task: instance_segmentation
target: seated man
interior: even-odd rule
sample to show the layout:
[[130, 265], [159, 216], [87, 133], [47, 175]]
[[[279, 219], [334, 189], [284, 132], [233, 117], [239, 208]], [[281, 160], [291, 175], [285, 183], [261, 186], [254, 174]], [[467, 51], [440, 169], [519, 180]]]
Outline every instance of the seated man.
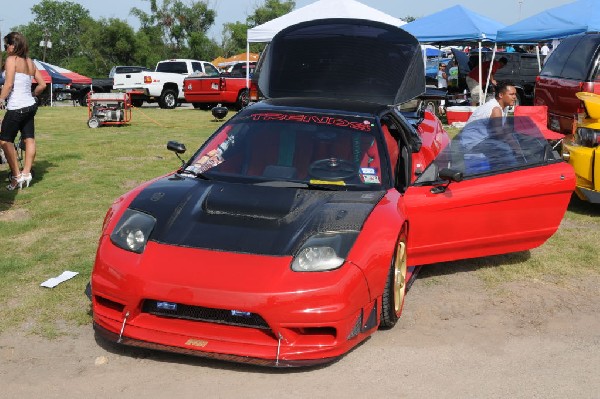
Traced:
[[511, 83], [502, 82], [498, 84], [495, 98], [476, 108], [460, 134], [460, 142], [466, 154], [484, 154], [491, 169], [498, 169], [516, 165], [515, 152], [519, 152], [519, 144], [512, 134], [512, 127], [505, 125], [508, 112], [508, 107], [514, 105], [516, 98], [516, 89]]

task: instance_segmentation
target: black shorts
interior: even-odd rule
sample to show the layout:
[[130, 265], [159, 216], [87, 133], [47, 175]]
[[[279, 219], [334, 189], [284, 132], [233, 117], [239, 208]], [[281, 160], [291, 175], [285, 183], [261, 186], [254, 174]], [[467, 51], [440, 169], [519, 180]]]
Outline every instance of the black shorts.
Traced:
[[0, 141], [14, 142], [19, 131], [20, 131], [23, 139], [28, 138], [34, 138], [35, 129], [34, 122], [34, 118], [38, 108], [37, 104], [34, 105], [15, 110], [7, 110], [4, 116], [0, 130]]

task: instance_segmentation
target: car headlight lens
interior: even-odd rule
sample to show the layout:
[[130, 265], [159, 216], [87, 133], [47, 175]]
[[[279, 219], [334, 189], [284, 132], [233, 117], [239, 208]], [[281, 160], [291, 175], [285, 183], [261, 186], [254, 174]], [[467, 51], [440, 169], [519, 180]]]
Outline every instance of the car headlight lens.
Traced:
[[112, 242], [117, 246], [126, 250], [138, 253], [142, 253], [144, 250], [149, 237], [156, 223], [156, 219], [150, 215], [131, 209], [127, 209], [124, 213], [110, 236]]
[[343, 263], [358, 234], [357, 232], [342, 232], [338, 233], [322, 233], [310, 237], [300, 249], [294, 259], [291, 266], [292, 270], [299, 272], [309, 272], [333, 270], [339, 268]]
[[579, 127], [577, 131], [576, 143], [582, 146], [589, 147], [594, 147], [600, 144], [600, 131], [594, 129]]

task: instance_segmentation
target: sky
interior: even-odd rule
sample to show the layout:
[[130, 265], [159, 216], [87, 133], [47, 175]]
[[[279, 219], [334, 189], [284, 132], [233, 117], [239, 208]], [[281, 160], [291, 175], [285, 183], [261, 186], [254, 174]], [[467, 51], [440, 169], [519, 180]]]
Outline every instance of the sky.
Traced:
[[[504, 24], [509, 25], [550, 8], [573, 2], [575, 0], [502, 0], [498, 1], [482, 0], [463, 0], [459, 1], [445, 0], [426, 0], [422, 1], [408, 0], [357, 0], [366, 5], [401, 19], [406, 16], [423, 17], [455, 5], [460, 4], [473, 11]], [[137, 19], [129, 15], [130, 8], [137, 7], [149, 13], [151, 4], [146, 0], [70, 0], [71, 2], [78, 3], [90, 11], [90, 15], [95, 19], [103, 18], [118, 18], [126, 21], [136, 29], [139, 25]], [[263, 4], [265, 0], [208, 0], [209, 6], [217, 12], [215, 24], [208, 35], [220, 42], [223, 24], [229, 22], [244, 22], [246, 18], [258, 6]], [[31, 7], [40, 2], [36, 0], [20, 0], [16, 2], [11, 2], [11, 7], [6, 7], [6, 1], [2, 0], [5, 6], [0, 8], [0, 33], [4, 36], [13, 27], [26, 24], [32, 21]], [[296, 0], [296, 9], [312, 3], [317, 0]]]

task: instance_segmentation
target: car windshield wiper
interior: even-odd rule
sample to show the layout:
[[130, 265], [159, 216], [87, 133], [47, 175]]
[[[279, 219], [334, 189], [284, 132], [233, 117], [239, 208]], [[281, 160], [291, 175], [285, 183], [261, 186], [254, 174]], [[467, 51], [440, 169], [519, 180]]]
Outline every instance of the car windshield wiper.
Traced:
[[178, 174], [183, 175], [190, 175], [203, 180], [212, 180], [208, 176], [202, 173], [191, 171], [193, 170], [185, 170], [185, 169], [179, 172], [178, 173]]
[[348, 187], [346, 186], [336, 185], [332, 185], [320, 183], [310, 183], [300, 182], [281, 180], [271, 180], [255, 183], [253, 185], [260, 186], [278, 187], [285, 188], [290, 188], [313, 189], [334, 191], [338, 190], [342, 187]]

